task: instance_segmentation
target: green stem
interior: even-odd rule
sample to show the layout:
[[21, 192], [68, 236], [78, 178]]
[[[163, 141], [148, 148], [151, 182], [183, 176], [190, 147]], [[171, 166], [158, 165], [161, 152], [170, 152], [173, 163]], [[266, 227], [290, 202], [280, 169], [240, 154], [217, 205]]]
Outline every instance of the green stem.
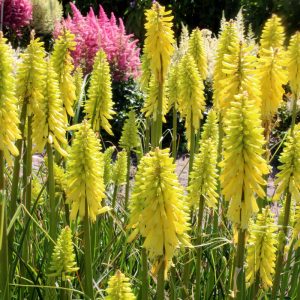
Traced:
[[174, 103], [173, 110], [173, 121], [172, 138], [172, 156], [175, 163], [177, 156], [177, 111], [176, 106]]
[[298, 280], [297, 291], [297, 295], [296, 300], [300, 300], [300, 276], [298, 276]]
[[156, 300], [164, 300], [164, 286], [165, 282], [164, 277], [164, 261], [162, 261], [158, 272], [157, 285], [157, 291]]
[[291, 244], [289, 249], [288, 256], [286, 264], [285, 270], [282, 281], [281, 294], [280, 298], [281, 300], [285, 299], [285, 296], [286, 290], [288, 286], [290, 271], [291, 267], [290, 265], [292, 257], [294, 250], [294, 239]]
[[127, 167], [126, 180], [125, 197], [125, 211], [127, 211], [129, 198], [130, 184], [130, 165], [131, 167], [130, 154], [131, 153], [130, 149], [127, 149]]
[[150, 138], [150, 119], [148, 116], [146, 119], [146, 125], [145, 140], [145, 153], [148, 153], [149, 152]]
[[8, 249], [7, 225], [7, 212], [6, 201], [4, 195], [5, 190], [4, 189], [4, 156], [3, 151], [0, 150], [0, 264], [1, 268], [0, 275], [0, 295], [2, 300], [10, 300], [9, 277], [9, 270]]
[[291, 134], [293, 137], [293, 133], [295, 125], [297, 113], [297, 103], [298, 95], [294, 95], [293, 103], [292, 114], [291, 130]]
[[292, 297], [294, 294], [295, 290], [297, 287], [297, 280], [299, 275], [300, 267], [299, 261], [300, 257], [300, 248], [298, 248], [295, 253], [294, 260], [294, 264], [292, 272], [292, 277], [290, 283], [289, 297], [292, 299]]
[[148, 271], [147, 256], [146, 249], [142, 248], [142, 284], [142, 298], [143, 300], [147, 300], [148, 298], [149, 285], [148, 278]]
[[85, 206], [84, 227], [84, 251], [85, 271], [85, 293], [90, 299], [94, 299], [93, 290], [93, 281], [92, 260], [91, 251], [90, 232], [90, 228], [89, 215], [87, 197], [85, 200]]
[[276, 299], [277, 295], [280, 285], [280, 279], [282, 270], [284, 263], [283, 259], [284, 259], [285, 238], [287, 237], [288, 231], [288, 226], [290, 217], [291, 201], [291, 194], [288, 192], [285, 205], [284, 218], [283, 222], [282, 227], [279, 233], [279, 241], [277, 258], [275, 272], [273, 284], [272, 294], [272, 298], [270, 299]]
[[119, 187], [118, 184], [115, 184], [113, 193], [112, 204], [112, 208], [114, 211], [116, 204], [116, 202], [118, 190]]
[[[161, 140], [162, 134], [162, 127], [163, 109], [163, 79], [161, 78], [159, 79], [158, 92], [158, 103], [157, 110], [156, 129], [156, 140], [154, 146], [154, 147], [158, 147], [162, 148], [162, 144]], [[162, 72], [161, 73], [162, 75]]]
[[[32, 170], [32, 116], [28, 116], [27, 123], [27, 139], [24, 165], [23, 166], [23, 175], [24, 191], [23, 196], [25, 203], [26, 211], [30, 211], [31, 204], [32, 190], [32, 184], [31, 180]], [[28, 262], [30, 255], [29, 247], [30, 243], [29, 241], [30, 229], [30, 224], [27, 229], [26, 233], [22, 247], [22, 257], [25, 262]], [[26, 269], [22, 263], [20, 267], [21, 278], [25, 277]], [[26, 213], [24, 220], [24, 224], [27, 224], [30, 218]], [[25, 287], [21, 287], [21, 297], [23, 300], [24, 296]], [[27, 282], [22, 280], [21, 283], [27, 284]]]
[[202, 247], [200, 247], [200, 246], [202, 242], [202, 223], [204, 211], [204, 204], [205, 200], [203, 196], [201, 195], [199, 202], [198, 220], [197, 233], [197, 246], [196, 265], [196, 284], [195, 299], [201, 299], [200, 295], [201, 291], [200, 280], [201, 282], [201, 272], [202, 252]]
[[236, 294], [236, 298], [239, 299], [244, 299], [244, 263], [245, 243], [245, 238], [246, 230], [242, 229], [239, 229], [237, 250], [235, 260], [235, 270], [234, 279], [232, 282], [232, 286], [231, 290], [235, 292]]
[[[57, 237], [57, 213], [56, 209], [55, 192], [55, 186], [54, 171], [53, 150], [51, 144], [47, 143], [47, 147], [48, 165], [48, 191], [50, 207], [50, 237], [55, 241]], [[52, 253], [52, 248], [50, 252]], [[51, 246], [53, 246], [52, 243]]]
[[[16, 211], [17, 207], [17, 203], [19, 187], [20, 168], [20, 164], [22, 153], [22, 147], [24, 135], [25, 126], [27, 109], [27, 105], [23, 103], [22, 109], [19, 128], [21, 133], [22, 139], [17, 140], [16, 142], [16, 146], [18, 150], [19, 154], [16, 158], [15, 156], [13, 172], [11, 192], [10, 219], [12, 219]], [[15, 234], [14, 225], [11, 228], [9, 235], [9, 241], [10, 249], [13, 249], [14, 239]], [[12, 250], [10, 256], [11, 257], [10, 262], [12, 259]]]
[[195, 148], [195, 130], [193, 126], [192, 126], [191, 130], [190, 143], [190, 151], [189, 168], [189, 174], [191, 173], [193, 165], [194, 160]]

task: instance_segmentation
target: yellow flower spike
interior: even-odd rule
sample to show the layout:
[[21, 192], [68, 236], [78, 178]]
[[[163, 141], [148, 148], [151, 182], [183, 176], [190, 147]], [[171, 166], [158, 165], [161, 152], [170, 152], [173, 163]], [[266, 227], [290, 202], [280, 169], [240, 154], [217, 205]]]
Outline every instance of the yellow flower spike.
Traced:
[[143, 247], [147, 250], [149, 258], [155, 267], [157, 267], [164, 263], [165, 276], [169, 268], [176, 249], [182, 244], [190, 246], [188, 233], [189, 227], [189, 211], [184, 198], [184, 193], [183, 189], [179, 183], [175, 171], [175, 165], [172, 158], [169, 157], [169, 149], [162, 150], [157, 148], [142, 158], [135, 178], [135, 183], [129, 206], [130, 210], [130, 219], [128, 227], [134, 229], [128, 240], [130, 241], [139, 233], [144, 239]]
[[220, 108], [221, 94], [223, 89], [223, 85], [221, 83], [223, 79], [227, 77], [227, 74], [222, 72], [223, 68], [223, 63], [225, 55], [231, 55], [237, 53], [239, 48], [239, 43], [237, 27], [235, 22], [232, 20], [225, 23], [224, 27], [220, 34], [216, 54], [216, 60], [214, 69], [213, 80], [213, 89], [214, 91], [213, 96], [214, 106], [219, 112]]
[[280, 50], [283, 46], [285, 38], [285, 34], [284, 29], [282, 25], [281, 18], [280, 18], [274, 14], [273, 13], [272, 17], [267, 20], [265, 25], [263, 29], [260, 41], [260, 45], [261, 49], [280, 48]]
[[114, 163], [112, 173], [112, 181], [113, 181], [115, 185], [120, 185], [125, 183], [126, 182], [127, 166], [127, 152], [124, 150], [122, 150], [122, 151], [118, 153], [116, 162]]
[[129, 282], [129, 280], [122, 272], [118, 270], [114, 276], [110, 277], [106, 291], [107, 295], [104, 300], [135, 300], [136, 298], [132, 291], [131, 286]]
[[174, 34], [172, 30], [172, 24], [173, 16], [171, 15], [171, 11], [166, 11], [164, 6], [162, 6], [157, 2], [153, 2], [151, 9], [146, 10], [145, 17], [146, 15], [146, 21], [145, 25], [146, 33], [144, 52], [147, 57], [150, 61], [151, 70], [154, 75], [156, 80], [160, 82], [163, 81], [168, 70], [172, 55], [174, 51], [173, 45], [175, 42], [174, 38]]
[[35, 146], [36, 151], [42, 152], [47, 142], [54, 145], [54, 148], [63, 156], [67, 156], [67, 152], [60, 146], [67, 146], [67, 141], [65, 135], [67, 126], [63, 113], [63, 104], [61, 99], [58, 85], [57, 76], [53, 69], [51, 61], [48, 61], [46, 71], [46, 82], [45, 87], [43, 92], [43, 96], [40, 100], [38, 105], [39, 109], [38, 113], [34, 114], [33, 119], [33, 142]]
[[217, 156], [218, 142], [218, 132], [217, 117], [215, 112], [211, 110], [208, 115], [199, 143], [200, 147], [199, 152], [195, 156], [195, 158], [192, 171], [190, 175], [189, 188], [188, 186], [189, 194], [189, 199], [192, 205], [196, 206], [199, 202], [200, 196], [203, 196], [208, 206], [215, 209], [216, 205], [218, 196], [217, 189], [218, 185], [217, 178], [218, 177], [217, 162], [218, 154]]
[[203, 39], [202, 34], [199, 28], [197, 28], [192, 31], [189, 41], [189, 46], [188, 50], [189, 52], [193, 57], [197, 65], [198, 70], [203, 80], [207, 79], [208, 70], [207, 63], [207, 59], [206, 52]]
[[27, 105], [27, 115], [30, 116], [35, 113], [39, 114], [39, 109], [38, 105], [43, 101], [43, 95], [45, 87], [46, 73], [46, 63], [45, 59], [46, 53], [44, 47], [44, 43], [38, 39], [34, 39], [32, 34], [32, 38], [29, 45], [24, 52], [20, 54], [21, 61], [18, 67], [17, 74], [17, 87], [16, 94], [20, 101], [21, 105]]
[[91, 123], [94, 130], [97, 131], [102, 127], [108, 134], [113, 135], [109, 121], [115, 113], [113, 110], [112, 93], [112, 83], [109, 66], [105, 52], [101, 48], [97, 53], [95, 59], [93, 69], [91, 76], [90, 85], [88, 91], [88, 99], [85, 105], [85, 111], [87, 116]]
[[230, 54], [225, 54], [223, 60], [223, 67], [222, 72], [227, 75], [220, 83], [222, 89], [219, 94], [220, 98], [219, 99], [220, 110], [221, 108], [225, 114], [227, 109], [231, 106], [231, 102], [234, 98], [235, 95], [242, 93], [242, 91], [246, 91], [248, 94], [250, 99], [254, 100], [256, 106], [260, 107], [261, 105], [259, 78], [256, 69], [257, 60], [256, 56], [252, 54], [253, 46], [247, 46], [241, 42], [239, 44], [238, 51]]
[[119, 142], [120, 146], [124, 149], [129, 150], [136, 148], [140, 146], [140, 140], [139, 136], [138, 129], [136, 122], [135, 112], [132, 109], [128, 114], [128, 118], [126, 119], [122, 129], [122, 134]]
[[258, 71], [260, 79], [260, 84], [262, 104], [262, 121], [271, 121], [274, 115], [277, 111], [280, 106], [284, 92], [282, 85], [287, 83], [288, 80], [286, 66], [286, 57], [285, 53], [277, 48], [274, 50], [272, 47], [270, 50], [262, 49], [258, 64]]
[[65, 111], [65, 116], [74, 116], [73, 105], [76, 98], [76, 88], [74, 79], [71, 74], [74, 68], [73, 64], [73, 60], [71, 56], [70, 52], [75, 49], [76, 44], [75, 40], [75, 36], [65, 29], [64, 32], [56, 40], [54, 45], [54, 49], [52, 54], [51, 59], [54, 69], [58, 77], [59, 87], [61, 94]]
[[106, 212], [109, 208], [107, 207], [102, 207], [101, 202], [105, 197], [105, 189], [103, 181], [103, 157], [101, 151], [101, 146], [94, 133], [87, 121], [85, 121], [79, 126], [71, 147], [67, 163], [67, 202], [71, 207], [71, 219], [75, 219], [78, 213], [82, 219], [85, 215], [85, 201], [87, 201], [89, 218], [93, 221], [95, 221], [98, 214]]
[[142, 91], [147, 92], [149, 86], [151, 75], [151, 69], [150, 67], [151, 61], [146, 54], [147, 53], [143, 53], [143, 54], [141, 57], [141, 63], [142, 73], [139, 82], [140, 86]]
[[18, 149], [16, 148], [15, 143], [16, 140], [21, 138], [20, 133], [18, 126], [20, 122], [18, 114], [17, 105], [17, 99], [15, 96], [16, 85], [16, 81], [14, 76], [13, 57], [12, 49], [10, 47], [6, 42], [7, 41], [3, 36], [2, 32], [0, 32], [0, 101], [0, 150], [3, 151], [5, 159], [11, 166], [12, 160], [10, 154], [17, 156], [19, 155]]
[[185, 120], [186, 135], [188, 140], [188, 148], [190, 143], [192, 128], [196, 131], [198, 130], [200, 125], [200, 121], [203, 116], [203, 112], [205, 108], [204, 85], [199, 73], [195, 62], [192, 56], [188, 53], [183, 56], [180, 62], [179, 71], [179, 90], [180, 94], [179, 103], [179, 111], [182, 116]]
[[[147, 117], [153, 117], [153, 120], [156, 121], [158, 114], [158, 108], [159, 88], [159, 82], [154, 78], [156, 77], [152, 75], [150, 81], [147, 94], [142, 112], [145, 113], [146, 118]], [[168, 110], [168, 100], [166, 96], [166, 91], [164, 86], [163, 90], [162, 107], [162, 121], [166, 123], [166, 120], [164, 116], [167, 114]]]
[[299, 98], [300, 92], [300, 32], [296, 32], [291, 38], [289, 45], [287, 54], [288, 62], [288, 72], [289, 76], [288, 76], [292, 92], [294, 93], [295, 97]]
[[277, 185], [276, 191], [273, 198], [274, 201], [278, 201], [281, 196], [288, 189], [291, 194], [293, 200], [300, 204], [300, 126], [298, 123], [294, 129], [294, 136], [292, 136], [290, 131], [285, 142], [283, 151], [280, 156], [279, 161], [282, 163], [279, 167], [280, 172], [276, 176], [275, 185]]
[[230, 201], [228, 212], [228, 218], [239, 228], [246, 229], [250, 218], [252, 214], [257, 213], [258, 208], [254, 194], [262, 198], [266, 195], [262, 185], [267, 184], [262, 175], [269, 174], [269, 169], [265, 160], [262, 156], [264, 152], [263, 147], [265, 142], [263, 137], [259, 111], [254, 101], [248, 97], [247, 93], [236, 95], [231, 103], [231, 107], [226, 114], [224, 130], [225, 134], [223, 142], [224, 147], [223, 154], [224, 160], [219, 164], [222, 168], [220, 178], [222, 187], [222, 191], [227, 201]]
[[272, 281], [272, 277], [275, 272], [275, 265], [277, 246], [277, 235], [276, 233], [277, 229], [274, 222], [274, 217], [272, 213], [269, 208], [267, 208], [262, 210], [262, 213], [259, 213], [257, 217], [256, 223], [250, 226], [250, 236], [248, 240], [246, 261], [247, 265], [246, 270], [246, 281], [251, 285], [255, 281], [257, 273], [262, 283], [262, 287], [266, 290], [273, 285]]
[[71, 230], [68, 226], [62, 229], [62, 230], [58, 238], [57, 243], [54, 248], [51, 260], [50, 272], [52, 272], [47, 276], [54, 277], [60, 277], [64, 281], [74, 278], [70, 275], [75, 272], [79, 269], [76, 265], [76, 260], [72, 242], [72, 235]]
[[174, 105], [176, 109], [177, 108], [179, 104], [180, 91], [179, 86], [179, 63], [174, 63], [170, 68], [170, 70], [168, 74], [167, 87], [168, 85], [168, 98], [169, 102], [168, 107], [170, 110]]

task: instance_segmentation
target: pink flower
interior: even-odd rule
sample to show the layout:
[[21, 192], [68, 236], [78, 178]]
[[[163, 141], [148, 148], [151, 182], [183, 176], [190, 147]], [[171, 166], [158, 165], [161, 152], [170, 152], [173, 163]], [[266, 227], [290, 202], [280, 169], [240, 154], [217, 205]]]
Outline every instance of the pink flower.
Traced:
[[4, 1], [4, 12], [3, 25], [8, 28], [11, 29], [18, 34], [20, 34], [20, 30], [24, 27], [30, 24], [30, 22], [32, 19], [32, 5], [30, 1], [31, 0], [0, 0], [0, 5], [1, 9]]
[[140, 50], [137, 46], [138, 41], [134, 39], [133, 35], [127, 35], [123, 22], [120, 18], [118, 24], [113, 13], [112, 12], [110, 19], [106, 14], [101, 5], [98, 18], [92, 9], [92, 7], [86, 16], [83, 16], [74, 4], [70, 3], [73, 15], [73, 17], [68, 16], [56, 29], [55, 34], [57, 37], [62, 27], [65, 27], [75, 35], [77, 44], [76, 48], [72, 53], [75, 65], [81, 65], [86, 73], [91, 71], [93, 64], [94, 58], [100, 47], [106, 52], [111, 68], [114, 79], [118, 81], [123, 80], [127, 80], [130, 76], [135, 78], [139, 75], [140, 69], [140, 60], [139, 58]]

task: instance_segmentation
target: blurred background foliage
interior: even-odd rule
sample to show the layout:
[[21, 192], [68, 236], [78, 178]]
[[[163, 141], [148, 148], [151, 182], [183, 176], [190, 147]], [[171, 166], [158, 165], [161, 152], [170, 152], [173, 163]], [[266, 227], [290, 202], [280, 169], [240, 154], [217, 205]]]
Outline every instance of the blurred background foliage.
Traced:
[[[242, 6], [246, 24], [251, 26], [256, 36], [259, 36], [266, 19], [270, 17], [272, 13], [278, 14], [282, 19], [288, 35], [300, 29], [300, 0], [161, 0], [160, 3], [173, 10], [174, 20], [174, 29], [178, 35], [181, 29], [181, 23], [186, 24], [191, 29], [197, 27], [209, 29], [217, 35], [220, 25], [220, 20], [224, 14], [227, 19], [234, 18]], [[101, 3], [107, 13], [114, 12], [116, 16], [123, 18], [125, 22], [127, 31], [134, 34], [142, 43], [144, 36], [144, 10], [151, 6], [152, 0], [138, 0], [134, 1], [114, 0], [78, 0], [73, 1], [83, 14], [89, 11], [90, 6], [96, 11]], [[64, 11], [66, 16], [70, 10], [69, 0], [63, 0]]]

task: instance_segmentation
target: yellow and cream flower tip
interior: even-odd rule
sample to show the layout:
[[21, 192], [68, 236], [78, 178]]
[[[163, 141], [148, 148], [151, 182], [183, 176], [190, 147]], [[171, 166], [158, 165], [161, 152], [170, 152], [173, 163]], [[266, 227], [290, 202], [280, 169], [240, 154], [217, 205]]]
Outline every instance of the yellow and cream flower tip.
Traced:
[[118, 152], [116, 161], [115, 162], [113, 166], [112, 173], [112, 180], [115, 185], [120, 185], [125, 183], [126, 182], [127, 166], [127, 159], [128, 159], [126, 150], [121, 150], [123, 151]]
[[163, 81], [168, 70], [172, 55], [174, 51], [174, 47], [173, 44], [175, 43], [173, 30], [172, 29], [172, 24], [173, 16], [171, 15], [171, 11], [166, 11], [164, 6], [161, 6], [158, 2], [154, 2], [151, 8], [147, 10], [145, 14], [146, 18], [145, 28], [146, 30], [146, 35], [144, 48], [144, 52], [147, 57], [150, 61], [150, 65], [152, 72], [158, 82]]
[[0, 151], [3, 151], [4, 157], [8, 164], [12, 166], [12, 160], [11, 155], [18, 156], [19, 154], [18, 150], [15, 145], [15, 141], [21, 138], [20, 132], [18, 126], [20, 122], [18, 114], [17, 103], [17, 99], [15, 95], [16, 87], [16, 81], [14, 76], [13, 59], [13, 53], [11, 47], [5, 42], [7, 41], [3, 36], [2, 32], [0, 32], [0, 101]]
[[224, 27], [221, 32], [219, 37], [218, 42], [216, 53], [216, 60], [214, 68], [213, 79], [213, 91], [214, 89], [213, 98], [214, 107], [218, 112], [221, 108], [219, 103], [222, 102], [222, 93], [223, 87], [222, 80], [226, 78], [228, 75], [222, 71], [224, 67], [223, 63], [225, 55], [233, 55], [238, 52], [239, 42], [237, 27], [235, 22], [232, 20], [225, 23]]
[[189, 148], [191, 139], [192, 129], [194, 129], [195, 134], [200, 126], [200, 121], [203, 117], [203, 112], [205, 107], [204, 85], [199, 73], [195, 62], [193, 57], [187, 52], [183, 57], [180, 62], [179, 71], [179, 91], [180, 95], [179, 102], [179, 111], [181, 115], [185, 120], [186, 135], [188, 142], [188, 148]]
[[135, 300], [136, 298], [132, 291], [130, 281], [129, 283], [129, 278], [126, 277], [121, 271], [117, 270], [117, 271], [114, 275], [110, 277], [106, 291], [107, 295], [104, 299], [107, 300]]
[[283, 28], [281, 18], [274, 14], [266, 21], [266, 23], [263, 29], [260, 41], [260, 50], [265, 49], [270, 50], [271, 48], [276, 49], [274, 48], [279, 48], [279, 49], [283, 48], [285, 37], [284, 26]]
[[133, 110], [129, 111], [128, 116], [124, 123], [122, 130], [121, 138], [120, 139], [119, 144], [122, 148], [127, 150], [128, 151], [132, 149], [138, 148], [140, 145], [140, 139], [138, 129], [138, 127], [136, 123], [136, 118], [135, 113]]
[[102, 127], [108, 134], [113, 135], [110, 123], [109, 122], [113, 117], [115, 113], [113, 110], [112, 91], [112, 83], [109, 64], [105, 53], [101, 48], [97, 53], [95, 59], [93, 69], [91, 75], [90, 85], [88, 91], [88, 98], [85, 105], [85, 110], [87, 117], [91, 123], [94, 130], [99, 131]]
[[88, 122], [85, 119], [82, 123], [69, 128], [70, 130], [77, 129], [73, 143], [69, 153], [67, 164], [67, 202], [71, 207], [71, 212], [70, 217], [74, 220], [78, 214], [82, 218], [86, 215], [85, 206], [87, 200], [88, 212], [88, 216], [92, 221], [96, 221], [96, 216], [109, 210], [108, 206], [102, 207], [101, 202], [105, 197], [105, 189], [103, 181], [103, 154], [100, 152], [101, 148], [99, 141], [96, 137]]
[[[159, 88], [159, 83], [156, 79], [154, 75], [151, 75], [149, 86], [147, 92], [146, 98], [144, 103], [144, 107], [142, 108], [142, 112], [145, 113], [145, 117], [152, 117], [154, 121], [155, 120], [156, 120], [158, 116], [158, 112], [159, 94], [160, 93]], [[164, 85], [162, 93], [162, 121], [166, 123], [165, 115], [167, 114], [168, 110], [168, 100], [166, 96], [166, 89]]]
[[211, 110], [208, 115], [199, 143], [200, 148], [199, 152], [195, 156], [192, 172], [190, 174], [190, 178], [188, 190], [189, 192], [189, 199], [192, 205], [197, 206], [199, 203], [200, 197], [203, 196], [204, 200], [209, 207], [213, 208], [217, 207], [216, 206], [218, 195], [217, 191], [218, 185], [217, 177], [218, 178], [217, 162], [218, 154], [217, 156], [218, 142], [218, 130], [217, 117], [215, 112]]
[[291, 38], [288, 49], [287, 53], [288, 67], [288, 76], [291, 89], [294, 94], [294, 95], [297, 99], [300, 95], [300, 33], [298, 30]]
[[64, 107], [64, 114], [67, 119], [67, 115], [74, 116], [73, 105], [76, 98], [76, 91], [75, 80], [72, 74], [74, 69], [73, 60], [71, 56], [70, 52], [75, 49], [76, 44], [75, 39], [75, 35], [66, 30], [64, 30], [62, 34], [56, 39], [51, 59], [54, 69], [57, 74], [58, 78], [60, 92]]
[[197, 67], [202, 79], [205, 80], [207, 77], [208, 72], [207, 59], [206, 51], [203, 40], [202, 33], [199, 28], [195, 28], [192, 32], [189, 40], [188, 51], [193, 57], [196, 63]]
[[58, 238], [51, 258], [50, 273], [48, 276], [53, 277], [58, 277], [65, 281], [74, 277], [71, 274], [75, 272], [79, 269], [76, 265], [76, 259], [72, 242], [72, 236], [71, 229], [67, 226], [61, 230], [61, 232]]
[[256, 70], [257, 64], [257, 57], [253, 53], [253, 46], [247, 46], [244, 42], [239, 42], [237, 52], [233, 52], [230, 54], [225, 54], [223, 60], [223, 67], [222, 71], [226, 76], [220, 83], [219, 103], [220, 109], [224, 112], [223, 115], [226, 114], [227, 109], [231, 108], [231, 102], [234, 98], [234, 96], [241, 93], [245, 90], [248, 94], [250, 99], [252, 99], [257, 107], [261, 107], [261, 95], [258, 74]]
[[256, 202], [255, 195], [264, 198], [265, 192], [262, 187], [266, 182], [263, 176], [269, 173], [269, 168], [263, 156], [264, 151], [263, 147], [265, 143], [259, 115], [259, 111], [254, 101], [248, 97], [247, 93], [245, 92], [234, 97], [233, 101], [231, 101], [231, 107], [226, 114], [224, 128], [225, 136], [223, 142], [224, 149], [223, 152], [223, 160], [220, 164], [222, 169], [220, 177], [223, 195], [227, 201], [230, 201], [227, 216], [238, 228], [247, 228], [249, 219], [253, 214], [258, 212], [258, 207]]
[[34, 35], [32, 32], [30, 43], [23, 53], [19, 54], [21, 59], [17, 71], [17, 88], [16, 92], [20, 105], [27, 105], [27, 115], [31, 116], [36, 113], [39, 113], [39, 109], [38, 105], [43, 101], [43, 97], [46, 81], [46, 63], [45, 59], [46, 53], [44, 47], [44, 43], [38, 39], [40, 38], [34, 39]]
[[147, 250], [149, 258], [154, 266], [154, 274], [158, 270], [162, 263], [165, 271], [165, 276], [171, 264], [176, 249], [181, 245], [190, 246], [188, 233], [189, 229], [189, 209], [186, 202], [183, 189], [179, 183], [175, 171], [175, 165], [172, 158], [169, 157], [169, 149], [162, 150], [157, 148], [142, 158], [135, 178], [135, 183], [132, 195], [130, 201], [130, 219], [128, 227], [134, 229], [128, 240], [132, 241], [139, 233], [144, 239], [143, 247]]
[[279, 200], [280, 198], [287, 190], [291, 193], [292, 199], [298, 203], [300, 203], [300, 126], [298, 123], [294, 129], [293, 136], [290, 131], [285, 142], [283, 151], [280, 156], [279, 160], [281, 164], [278, 168], [279, 168], [279, 172], [276, 176], [275, 184], [277, 187], [273, 199], [275, 201]]
[[275, 225], [273, 213], [271, 212], [269, 208], [264, 208], [257, 216], [256, 222], [251, 224], [249, 228], [250, 235], [248, 241], [246, 248], [247, 248], [246, 265], [246, 282], [251, 286], [257, 278], [257, 274], [262, 283], [262, 287], [266, 290], [273, 286], [272, 278], [275, 271], [275, 266], [277, 246], [277, 228]]
[[38, 111], [34, 114], [33, 119], [33, 141], [35, 145], [35, 151], [42, 152], [47, 142], [52, 145], [53, 144], [55, 149], [63, 156], [67, 156], [67, 152], [63, 149], [67, 146], [66, 133], [67, 125], [65, 122], [63, 111], [63, 104], [61, 99], [58, 85], [57, 76], [52, 66], [51, 61], [48, 61], [46, 71], [46, 80], [45, 87], [43, 92], [43, 96], [40, 100], [38, 106]]
[[275, 49], [271, 48], [270, 50], [262, 49], [258, 63], [258, 70], [260, 81], [260, 86], [262, 103], [261, 110], [262, 121], [271, 121], [281, 104], [284, 92], [283, 84], [286, 84], [288, 81], [286, 65], [287, 65], [286, 54], [285, 52], [278, 48]]

